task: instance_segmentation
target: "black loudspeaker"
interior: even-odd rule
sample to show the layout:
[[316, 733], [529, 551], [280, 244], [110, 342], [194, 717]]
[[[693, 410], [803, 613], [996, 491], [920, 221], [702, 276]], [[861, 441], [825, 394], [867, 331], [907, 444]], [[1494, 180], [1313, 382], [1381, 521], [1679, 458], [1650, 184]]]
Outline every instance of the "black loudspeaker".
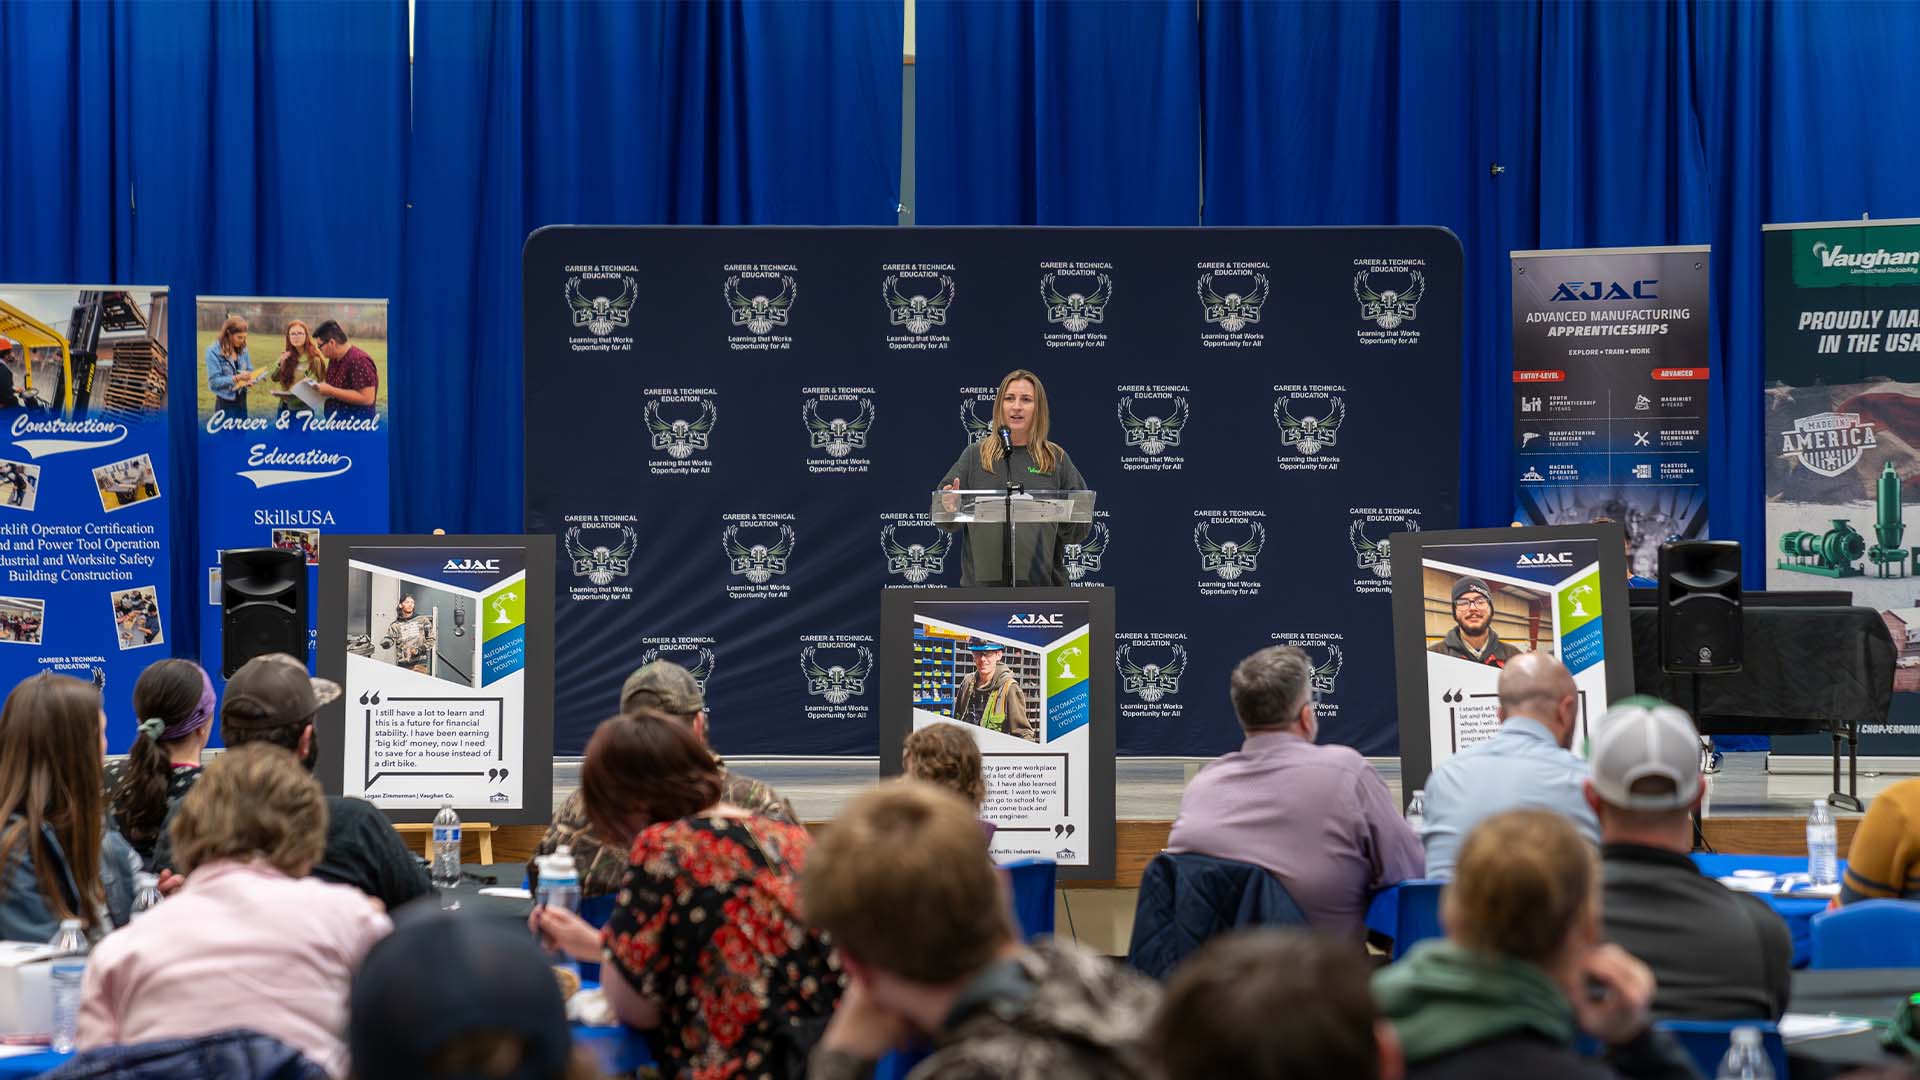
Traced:
[[230, 678], [248, 659], [271, 653], [287, 653], [306, 662], [308, 649], [308, 569], [302, 553], [276, 548], [226, 550], [221, 555], [222, 649], [221, 677]]
[[1741, 546], [1735, 541], [1674, 541], [1662, 545], [1659, 554], [1659, 649], [1663, 669], [1670, 673], [1723, 673], [1741, 670], [1743, 649], [1742, 620]]

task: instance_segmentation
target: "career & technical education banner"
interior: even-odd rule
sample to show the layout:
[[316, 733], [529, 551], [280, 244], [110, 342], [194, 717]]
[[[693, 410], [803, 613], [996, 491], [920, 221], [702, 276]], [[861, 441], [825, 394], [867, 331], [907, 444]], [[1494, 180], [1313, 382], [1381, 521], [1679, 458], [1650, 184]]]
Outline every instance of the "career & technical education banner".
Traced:
[[1071, 580], [1115, 590], [1117, 745], [1124, 754], [1214, 756], [1242, 742], [1225, 690], [1234, 664], [1270, 643], [1302, 646], [1320, 674], [1324, 738], [1386, 755], [1397, 745], [1387, 535], [1410, 528], [1450, 528], [1457, 522], [1462, 258], [1456, 238], [1438, 228], [1209, 229], [561, 227], [534, 233], [524, 253], [527, 531], [556, 536], [557, 752], [578, 754], [595, 723], [615, 710], [623, 676], [649, 657], [678, 660], [705, 683], [714, 743], [724, 754], [875, 754], [879, 695], [872, 672], [882, 591], [957, 585], [960, 549], [927, 520], [931, 492], [957, 457], [989, 432], [997, 381], [1015, 367], [1035, 370], [1047, 389], [1052, 435], [1099, 494], [1091, 536], [1064, 553]]
[[[1907, 508], [1920, 500], [1920, 219], [1766, 225], [1763, 234], [1766, 415], [1766, 588], [1776, 590], [1844, 590], [1859, 604], [1882, 610], [1898, 654], [1888, 724], [1862, 726], [1862, 754], [1920, 754], [1920, 551], [1920, 529], [1908, 527]], [[1776, 739], [1776, 748], [1825, 755], [1827, 739]]]
[[1581, 524], [1603, 517], [1620, 522], [1627, 530], [1631, 574], [1656, 577], [1658, 548], [1666, 539], [1706, 537], [1709, 391], [1708, 247], [1696, 246], [1512, 252], [1515, 521], [1525, 525]]
[[102, 688], [110, 750], [121, 753], [135, 738], [130, 694], [144, 667], [170, 655], [168, 500], [176, 496], [167, 456], [168, 292], [154, 287], [5, 285], [0, 286], [0, 421], [6, 424], [0, 451], [0, 684], [9, 687], [42, 670], [90, 680]]
[[[196, 598], [206, 667], [220, 685], [223, 652], [219, 553], [228, 549], [276, 547], [301, 553], [309, 569], [309, 598], [319, 597], [316, 580], [321, 546], [328, 533], [385, 533], [388, 528], [388, 304], [380, 299], [200, 297], [194, 312], [198, 378], [200, 539], [205, 593]], [[317, 602], [309, 600], [307, 659], [311, 668]], [[329, 323], [339, 328], [346, 342], [322, 341]], [[373, 401], [363, 404], [343, 395], [365, 397], [370, 389]]]

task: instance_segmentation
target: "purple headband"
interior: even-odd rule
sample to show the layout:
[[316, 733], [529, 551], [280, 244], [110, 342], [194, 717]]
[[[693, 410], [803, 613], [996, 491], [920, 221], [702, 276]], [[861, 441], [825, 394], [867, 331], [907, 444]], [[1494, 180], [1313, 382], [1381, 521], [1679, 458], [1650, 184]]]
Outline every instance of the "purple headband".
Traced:
[[202, 694], [193, 711], [174, 725], [162, 727], [157, 736], [151, 728], [162, 726], [164, 721], [158, 718], [145, 719], [140, 722], [139, 731], [161, 742], [176, 741], [204, 728], [210, 723], [215, 712], [217, 699], [210, 677], [206, 670], [196, 665], [202, 680]]

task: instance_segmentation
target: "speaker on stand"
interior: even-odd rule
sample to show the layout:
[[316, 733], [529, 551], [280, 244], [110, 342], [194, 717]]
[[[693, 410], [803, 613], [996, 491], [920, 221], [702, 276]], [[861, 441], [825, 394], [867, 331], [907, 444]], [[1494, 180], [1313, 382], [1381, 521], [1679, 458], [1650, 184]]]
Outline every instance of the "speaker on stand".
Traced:
[[301, 553], [277, 548], [229, 549], [221, 555], [222, 647], [221, 676], [228, 679], [247, 661], [259, 655], [284, 652], [306, 662], [308, 650], [307, 608], [308, 602], [308, 569]]
[[[1692, 713], [1698, 725], [1701, 711], [1701, 675], [1736, 673], [1743, 667], [1743, 606], [1741, 576], [1741, 548], [1737, 541], [1667, 541], [1658, 551], [1658, 648], [1663, 671], [1691, 676]], [[1696, 811], [1694, 823], [1696, 847], [1707, 849], [1699, 815]], [[1711, 744], [1702, 745], [1703, 772], [1711, 771]]]

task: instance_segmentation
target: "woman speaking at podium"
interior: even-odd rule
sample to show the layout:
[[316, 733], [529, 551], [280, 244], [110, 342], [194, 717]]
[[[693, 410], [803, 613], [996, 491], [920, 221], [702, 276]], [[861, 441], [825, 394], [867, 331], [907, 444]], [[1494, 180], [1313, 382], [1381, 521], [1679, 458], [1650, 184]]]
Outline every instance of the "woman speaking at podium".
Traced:
[[[1011, 482], [1027, 493], [1085, 489], [1085, 481], [1063, 447], [1049, 440], [1049, 410], [1043, 385], [1036, 374], [1020, 368], [1005, 375], [1000, 382], [990, 430], [984, 439], [969, 446], [949, 469], [941, 486], [949, 491], [986, 490], [1004, 491]], [[1017, 584], [1066, 587], [1065, 545], [1083, 541], [1091, 528], [1086, 524], [1020, 523], [1016, 520]], [[1008, 585], [1003, 522], [996, 520], [985, 524], [943, 524], [941, 528], [961, 534], [961, 587]], [[949, 511], [962, 507], [962, 498], [951, 493], [942, 500]]]

